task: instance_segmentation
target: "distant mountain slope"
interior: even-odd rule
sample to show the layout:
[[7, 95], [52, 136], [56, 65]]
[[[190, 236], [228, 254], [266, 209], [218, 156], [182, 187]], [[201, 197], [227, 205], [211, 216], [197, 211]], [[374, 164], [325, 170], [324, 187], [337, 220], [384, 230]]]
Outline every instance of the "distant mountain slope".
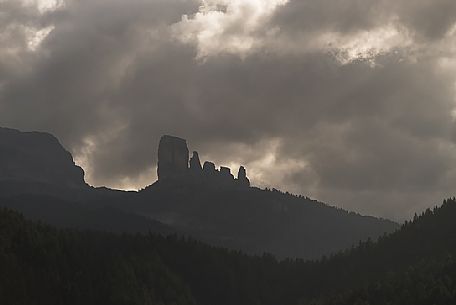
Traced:
[[[399, 225], [389, 221], [346, 212], [309, 199], [275, 191], [261, 190], [251, 186], [244, 167], [240, 167], [237, 179], [231, 174], [230, 169], [222, 167], [218, 170], [212, 162], [206, 162], [201, 166], [198, 153], [194, 152], [190, 161], [186, 141], [177, 137], [165, 136], [160, 143], [161, 179], [141, 192], [126, 192], [91, 187], [85, 183], [82, 169], [75, 165], [72, 157], [60, 144], [56, 138], [46, 133], [24, 132], [8, 129], [0, 129], [0, 204], [21, 210], [29, 217], [46, 221], [59, 226], [113, 230], [117, 226], [119, 230], [133, 231], [148, 227], [157, 232], [174, 231], [185, 233], [212, 244], [253, 253], [269, 252], [281, 257], [291, 257], [314, 258], [346, 248], [369, 237], [374, 239], [386, 232], [393, 232]], [[51, 208], [48, 202], [44, 203], [41, 210], [37, 208], [43, 197], [52, 199], [52, 206], [56, 207], [60, 203], [64, 208]], [[151, 222], [142, 226], [135, 225], [134, 216], [138, 223]], [[98, 216], [99, 226], [94, 226]], [[92, 220], [85, 222], [84, 217]]]
[[36, 304], [97, 304], [132, 305], [136, 304], [261, 305], [355, 305], [359, 304], [392, 305], [412, 304], [416, 305], [443, 304], [456, 304], [456, 199], [446, 200], [441, 208], [427, 211], [397, 232], [383, 237], [378, 242], [366, 241], [351, 249], [318, 261], [290, 260], [278, 261], [270, 255], [248, 256], [238, 252], [208, 246], [202, 243], [173, 236], [167, 238], [155, 235], [120, 235], [92, 232], [63, 231], [27, 221], [15, 212], [0, 209], [0, 296], [3, 305]]
[[213, 244], [245, 251], [249, 253], [261, 254], [265, 251], [283, 257], [317, 258], [322, 255], [348, 248], [359, 241], [377, 237], [396, 229], [398, 225], [390, 221], [360, 215], [332, 207], [308, 198], [295, 196], [275, 190], [261, 190], [257, 188], [239, 189], [217, 189], [194, 186], [161, 186], [157, 184], [138, 193], [138, 200], [131, 207], [139, 214], [149, 216]]
[[25, 216], [30, 219], [39, 221], [60, 227], [73, 228], [80, 228], [121, 233], [128, 232], [133, 233], [140, 232], [144, 233], [153, 232], [166, 235], [176, 233], [176, 231], [170, 227], [152, 219], [141, 216], [134, 213], [130, 213], [105, 205], [88, 204], [40, 194], [24, 194], [11, 197], [4, 197], [0, 196], [0, 206], [7, 207], [19, 211]]

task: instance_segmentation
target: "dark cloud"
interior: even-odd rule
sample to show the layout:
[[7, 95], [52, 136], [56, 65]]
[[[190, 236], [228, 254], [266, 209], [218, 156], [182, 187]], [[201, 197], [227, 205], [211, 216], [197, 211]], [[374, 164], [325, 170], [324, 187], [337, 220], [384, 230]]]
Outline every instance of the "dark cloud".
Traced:
[[388, 22], [390, 17], [385, 10], [389, 8], [386, 0], [340, 0], [336, 1], [326, 0], [315, 1], [311, 0], [305, 0], [299, 1], [295, 0], [289, 2], [278, 10], [271, 23], [278, 25], [288, 33], [311, 32], [319, 32], [325, 30], [344, 32], [349, 32], [361, 30], [368, 30]]
[[443, 37], [452, 27], [456, 21], [456, 2], [449, 0], [403, 0], [399, 1], [391, 0], [339, 0], [335, 1], [327, 0], [316, 1], [312, 0], [291, 0], [284, 6], [280, 7], [272, 20], [271, 25], [279, 25], [287, 34], [308, 33], [326, 31], [332, 31], [346, 33], [361, 31], [368, 31], [383, 26], [388, 23], [398, 23], [421, 39], [438, 39]]
[[404, 4], [397, 4], [393, 7], [397, 10], [400, 17], [400, 21], [404, 23], [408, 28], [415, 32], [420, 36], [419, 38], [430, 39], [432, 40], [441, 38], [453, 27], [456, 20], [456, 2], [450, 0], [422, 1], [405, 1]]
[[[451, 60], [453, 37], [448, 34], [454, 23], [454, 5], [449, 1], [291, 1], [260, 18], [251, 9], [227, 9], [214, 15], [197, 14], [199, 2], [178, 0], [90, 1], [70, 1], [56, 10], [41, 12], [35, 7], [20, 5], [18, 0], [0, 4], [0, 27], [8, 30], [0, 39], [0, 124], [30, 130], [45, 130], [55, 133], [86, 168], [90, 184], [141, 188], [154, 180], [157, 144], [161, 134], [173, 134], [187, 138], [192, 149], [198, 149], [203, 157], [225, 165], [246, 164], [254, 184], [272, 186], [315, 197], [337, 205], [366, 213], [401, 219], [452, 194], [456, 166], [454, 117], [455, 67]], [[53, 30], [35, 50], [29, 48], [30, 39], [38, 29], [51, 26]], [[226, 31], [210, 29], [214, 17]], [[341, 62], [337, 52], [345, 54]], [[360, 37], [360, 32], [373, 33]]]

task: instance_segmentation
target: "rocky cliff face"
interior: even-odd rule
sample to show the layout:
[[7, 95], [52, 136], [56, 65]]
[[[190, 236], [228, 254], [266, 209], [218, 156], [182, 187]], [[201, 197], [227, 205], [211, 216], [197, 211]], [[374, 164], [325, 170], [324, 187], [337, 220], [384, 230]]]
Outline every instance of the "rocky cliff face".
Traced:
[[37, 183], [76, 188], [87, 186], [84, 181], [84, 172], [80, 167], [76, 166], [70, 153], [66, 151], [55, 137], [47, 133], [33, 132], [21, 132], [17, 130], [5, 128], [0, 128], [0, 182], [18, 182]]
[[202, 167], [198, 152], [194, 151], [189, 161], [189, 152], [186, 140], [178, 137], [165, 135], [160, 140], [158, 152], [158, 178], [160, 182], [167, 183], [192, 184], [200, 184], [213, 187], [232, 188], [247, 188], [251, 185], [247, 177], [245, 168], [242, 165], [239, 170], [238, 179], [235, 179], [231, 173], [231, 169], [227, 167], [221, 167], [217, 170], [214, 163], [206, 161]]

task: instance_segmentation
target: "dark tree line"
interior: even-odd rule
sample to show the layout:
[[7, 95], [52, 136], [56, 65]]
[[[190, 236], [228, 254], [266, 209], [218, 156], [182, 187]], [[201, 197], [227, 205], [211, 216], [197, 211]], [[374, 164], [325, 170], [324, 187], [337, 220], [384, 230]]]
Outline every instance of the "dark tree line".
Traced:
[[271, 255], [249, 256], [239, 252], [209, 246], [194, 240], [177, 236], [113, 234], [109, 233], [67, 230], [59, 230], [43, 224], [27, 221], [18, 213], [5, 209], [0, 210], [0, 303], [5, 305], [62, 304], [172, 304], [229, 305], [280, 304], [287, 305], [310, 304], [314, 305], [357, 304], [456, 304], [456, 199], [445, 200], [441, 207], [426, 211], [405, 224], [395, 233], [381, 237], [378, 241], [367, 240], [345, 251], [314, 261], [295, 259], [278, 260]]

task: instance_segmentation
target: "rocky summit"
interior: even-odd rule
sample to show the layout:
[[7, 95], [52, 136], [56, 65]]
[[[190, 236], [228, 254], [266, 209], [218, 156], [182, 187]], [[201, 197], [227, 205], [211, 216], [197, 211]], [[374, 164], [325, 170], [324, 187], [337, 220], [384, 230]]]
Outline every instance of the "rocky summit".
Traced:
[[189, 160], [189, 151], [186, 140], [178, 137], [166, 135], [160, 139], [158, 151], [158, 169], [157, 167], [158, 180], [160, 183], [173, 184], [201, 184], [207, 186], [219, 188], [246, 188], [250, 187], [250, 182], [246, 174], [246, 170], [244, 166], [240, 166], [237, 179], [231, 173], [231, 168], [221, 166], [218, 170], [213, 162], [206, 161], [202, 167], [198, 151], [194, 151], [191, 158]]

